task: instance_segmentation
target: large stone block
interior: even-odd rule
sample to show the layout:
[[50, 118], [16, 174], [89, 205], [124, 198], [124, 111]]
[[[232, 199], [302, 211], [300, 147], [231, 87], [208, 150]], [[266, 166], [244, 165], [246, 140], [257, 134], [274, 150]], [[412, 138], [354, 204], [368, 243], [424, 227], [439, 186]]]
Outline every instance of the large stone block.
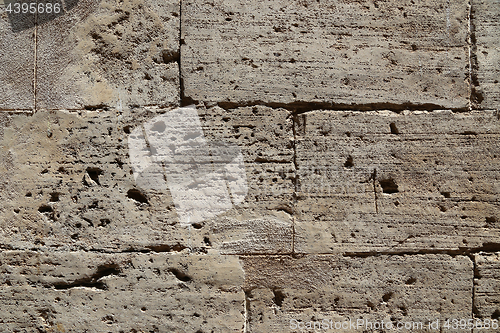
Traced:
[[32, 111], [34, 108], [34, 84], [35, 62], [35, 19], [34, 15], [27, 15], [20, 13], [7, 13], [5, 6], [0, 6], [0, 48], [1, 52], [0, 61], [0, 110], [7, 110], [11, 111], [22, 110], [27, 110]]
[[[450, 318], [470, 318], [472, 307], [472, 296], [473, 264], [467, 256], [429, 255], [382, 256], [359, 257], [306, 255], [302, 257], [294, 258], [284, 256], [252, 257], [242, 257], [243, 268], [245, 272], [245, 287], [247, 310], [247, 332], [316, 332], [307, 324], [324, 320], [342, 323], [351, 321], [356, 327], [328, 328], [332, 331], [359, 332], [375, 332], [388, 331], [375, 326], [375, 322], [391, 323], [394, 330], [398, 323], [412, 323], [410, 329], [396, 330], [403, 332], [434, 332], [428, 329], [429, 323], [440, 319], [441, 330], [443, 320]], [[363, 320], [363, 324], [357, 327], [358, 320]], [[299, 321], [302, 329], [298, 329]]]
[[[13, 249], [29, 249], [35, 247], [116, 251], [137, 250], [205, 252], [214, 250], [224, 253], [291, 253], [293, 235], [291, 209], [293, 190], [294, 167], [292, 161], [292, 122], [288, 111], [265, 108], [244, 108], [228, 111], [218, 108], [200, 110], [200, 117], [207, 140], [233, 144], [242, 150], [248, 193], [242, 202], [220, 215], [202, 222], [189, 225], [180, 225], [174, 201], [168, 188], [142, 188], [135, 180], [129, 157], [128, 135], [142, 124], [170, 110], [150, 108], [118, 113], [114, 111], [103, 112], [83, 111], [79, 113], [57, 112], [39, 112], [32, 116], [18, 115], [2, 115], [0, 131], [0, 187], [1, 207], [0, 211], [1, 243]], [[276, 153], [277, 160], [267, 160], [269, 152]], [[228, 120], [219, 122], [221, 116]]]
[[475, 272], [474, 289], [474, 311], [475, 317], [481, 319], [500, 320], [500, 252], [494, 253], [483, 253], [475, 255], [476, 268]]
[[455, 250], [477, 248], [500, 242], [499, 214], [500, 208], [498, 203], [500, 170], [499, 119], [495, 112], [453, 113], [449, 111], [392, 113], [388, 112], [328, 112], [314, 111], [296, 116], [298, 198], [295, 243], [295, 250], [300, 253], [365, 252], [399, 252], [429, 250]]
[[293, 218], [292, 219], [295, 170], [293, 162], [293, 123], [290, 111], [260, 106], [238, 108], [225, 110], [219, 107], [200, 108], [200, 116], [203, 120], [205, 137], [213, 142], [222, 142], [240, 147], [245, 165], [248, 187], [246, 198], [240, 205], [220, 218], [211, 220], [208, 224], [212, 238], [219, 244], [219, 249], [224, 253], [291, 253], [293, 234], [292, 230]]
[[445, 108], [466, 108], [469, 103], [468, 2], [464, 0], [451, 2], [443, 0], [429, 2], [421, 0], [389, 1], [289, 1], [276, 0], [247, 2], [220, 0], [189, 0], [182, 3], [182, 59], [181, 66], [185, 96], [195, 100], [236, 103], [291, 103], [312, 102], [368, 108], [393, 104], [438, 105]]
[[243, 272], [237, 258], [229, 256], [189, 256], [162, 254], [105, 254], [78, 252], [53, 253], [14, 251], [3, 251], [0, 258], [1, 286], [0, 296], [2, 332], [200, 332], [242, 332], [244, 324], [244, 293], [239, 286], [243, 283]]
[[153, 105], [167, 106], [179, 104], [179, 74], [178, 70], [179, 52], [179, 0], [159, 1], [155, 0], [127, 1], [104, 0], [100, 1], [82, 0], [74, 4], [70, 3], [66, 13], [38, 27], [37, 38], [37, 108], [43, 109], [128, 108], [136, 106]]
[[472, 26], [474, 30], [474, 39], [475, 55], [474, 64], [478, 66], [473, 69], [473, 82], [476, 86], [473, 96], [477, 107], [485, 109], [500, 109], [500, 41], [498, 37], [498, 32], [500, 28], [500, 0], [474, 0], [472, 3]]

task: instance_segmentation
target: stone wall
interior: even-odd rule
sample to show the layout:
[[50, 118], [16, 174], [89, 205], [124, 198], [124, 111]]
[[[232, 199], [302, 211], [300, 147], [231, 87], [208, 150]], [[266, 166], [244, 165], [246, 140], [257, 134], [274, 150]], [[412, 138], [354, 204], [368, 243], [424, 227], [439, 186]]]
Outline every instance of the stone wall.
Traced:
[[[500, 0], [268, 0], [36, 0], [37, 13], [15, 13], [15, 0], [4, 0], [0, 21], [0, 332], [258, 332], [499, 332], [500, 303]], [[181, 223], [175, 196], [166, 186], [143, 186], [138, 182], [129, 140], [134, 133], [145, 133], [143, 125], [189, 104], [196, 108], [206, 142], [220, 142], [240, 148], [246, 179], [245, 199], [218, 216], [191, 223]], [[47, 4], [60, 4], [60, 12], [47, 14]], [[453, 328], [453, 319], [471, 321]]]

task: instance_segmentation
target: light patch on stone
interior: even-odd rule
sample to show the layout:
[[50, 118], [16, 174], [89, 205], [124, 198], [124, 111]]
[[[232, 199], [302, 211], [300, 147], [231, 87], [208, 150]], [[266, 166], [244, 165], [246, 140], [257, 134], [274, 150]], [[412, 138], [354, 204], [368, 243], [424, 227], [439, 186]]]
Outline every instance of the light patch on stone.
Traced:
[[243, 156], [239, 147], [221, 143], [206, 142], [197, 111], [193, 106], [179, 108], [158, 116], [132, 131], [128, 139], [131, 163], [134, 171], [134, 177], [137, 184], [140, 188], [162, 190], [168, 187], [172, 195], [180, 222], [185, 225], [204, 221], [221, 214], [243, 201], [248, 191]]

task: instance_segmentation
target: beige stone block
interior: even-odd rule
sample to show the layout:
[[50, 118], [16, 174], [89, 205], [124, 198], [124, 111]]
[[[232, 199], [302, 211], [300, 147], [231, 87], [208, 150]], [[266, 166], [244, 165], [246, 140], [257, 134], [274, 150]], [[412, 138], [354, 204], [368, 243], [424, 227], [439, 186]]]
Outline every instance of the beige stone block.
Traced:
[[32, 116], [4, 116], [1, 154], [2, 204], [1, 212], [2, 242], [14, 248], [29, 249], [34, 245], [49, 248], [84, 249], [105, 249], [109, 251], [139, 250], [172, 251], [198, 251], [205, 244], [199, 230], [178, 227], [175, 209], [169, 193], [154, 190], [146, 191], [136, 186], [128, 158], [127, 134], [132, 126], [153, 117], [156, 113], [150, 110], [137, 110], [131, 114], [118, 116], [116, 112], [102, 112], [84, 111], [79, 114], [62, 112], [40, 112]]
[[[404, 332], [433, 332], [427, 328], [430, 322], [451, 318], [469, 318], [472, 310], [472, 294], [473, 264], [467, 256], [429, 255], [377, 256], [361, 257], [310, 255], [293, 258], [287, 256], [249, 257], [241, 257], [245, 274], [245, 287], [247, 310], [247, 332], [291, 332], [314, 331], [314, 329], [298, 330], [298, 320], [305, 326], [309, 322], [320, 322], [324, 320], [342, 323], [346, 321], [355, 323], [354, 330], [351, 326], [337, 331], [350, 332], [379, 332], [384, 330], [374, 328], [375, 322], [393, 323], [393, 328], [400, 323], [416, 323], [411, 329], [397, 330]], [[364, 320], [363, 324], [357, 327], [358, 320]], [[367, 320], [373, 324], [367, 327]], [[422, 330], [418, 324], [422, 323]]]
[[500, 317], [500, 252], [494, 253], [482, 253], [475, 255], [475, 265], [476, 263], [474, 286], [474, 314], [476, 318], [483, 319], [497, 320], [497, 324]]
[[35, 62], [35, 19], [33, 15], [10, 13], [7, 12], [5, 6], [0, 6], [0, 49], [2, 53], [0, 57], [0, 110], [7, 110], [11, 111], [20, 110], [32, 111], [34, 108], [34, 84]]
[[[13, 249], [52, 248], [116, 251], [199, 252], [203, 253], [214, 251], [227, 254], [270, 253], [291, 253], [293, 233], [292, 205], [294, 171], [291, 140], [292, 122], [287, 111], [281, 109], [269, 115], [270, 108], [260, 108], [256, 115], [251, 109], [235, 110], [232, 119], [219, 126], [215, 118], [231, 114], [221, 109], [199, 110], [207, 140], [232, 144], [241, 147], [244, 158], [248, 194], [242, 202], [217, 217], [189, 225], [181, 225], [170, 191], [166, 188], [142, 188], [135, 182], [129, 154], [128, 136], [134, 128], [169, 110], [149, 108], [119, 112], [115, 111], [39, 112], [32, 116], [18, 115], [5, 115], [1, 118], [0, 135], [0, 178], [2, 186], [0, 212], [0, 242]], [[270, 150], [283, 160], [263, 162], [258, 158], [267, 158]], [[277, 132], [267, 131], [274, 126]], [[251, 127], [251, 132], [240, 135]], [[262, 123], [269, 124], [261, 128]]]
[[1, 280], [0, 303], [2, 307], [2, 331], [47, 332], [151, 332], [241, 332], [244, 324], [244, 292], [238, 287], [243, 281], [243, 271], [237, 258], [229, 256], [190, 256], [163, 254], [105, 254], [80, 252], [50, 253], [25, 251], [4, 251], [1, 256]]
[[476, 86], [475, 89], [476, 94], [473, 95], [477, 107], [484, 109], [500, 109], [500, 42], [498, 38], [498, 32], [500, 28], [500, 2], [497, 0], [474, 0], [472, 3], [472, 26], [474, 34], [474, 48], [475, 54], [474, 65], [478, 66], [473, 68], [473, 82]]
[[278, 104], [283, 103], [299, 106], [304, 102], [310, 102], [367, 108], [396, 104], [393, 108], [400, 108], [404, 105], [423, 105], [465, 109], [469, 98], [468, 5], [467, 1], [375, 1], [342, 2], [338, 1], [284, 1], [248, 2], [212, 0], [190, 0], [182, 3], [182, 73], [185, 96], [198, 101], [210, 101], [241, 104], [252, 103]]
[[300, 253], [365, 252], [401, 252], [426, 250], [455, 250], [477, 248], [499, 242], [500, 232], [498, 225], [499, 206], [496, 199], [500, 190], [499, 183], [500, 154], [499, 147], [499, 120], [494, 112], [453, 113], [449, 111], [392, 113], [388, 112], [328, 112], [314, 111], [297, 116], [297, 160], [298, 192], [295, 250]]
[[254, 107], [244, 107], [226, 110], [219, 107], [200, 108], [199, 112], [202, 119], [206, 138], [213, 143], [222, 142], [240, 147], [245, 166], [248, 188], [246, 199], [240, 204], [219, 218], [207, 222], [207, 227], [217, 249], [225, 253], [243, 254], [248, 253], [292, 253], [293, 225], [293, 200], [295, 169], [293, 162], [293, 122], [289, 111], [260, 106]]
[[179, 104], [179, 74], [178, 70], [179, 52], [179, 2], [175, 0], [169, 1], [146, 0], [136, 1], [128, 0], [124, 1], [106, 0], [100, 1], [80, 0], [82, 1], [67, 3], [68, 9], [66, 13], [38, 27], [37, 60], [37, 109], [78, 109], [113, 108], [122, 109], [147, 105], [171, 106]]

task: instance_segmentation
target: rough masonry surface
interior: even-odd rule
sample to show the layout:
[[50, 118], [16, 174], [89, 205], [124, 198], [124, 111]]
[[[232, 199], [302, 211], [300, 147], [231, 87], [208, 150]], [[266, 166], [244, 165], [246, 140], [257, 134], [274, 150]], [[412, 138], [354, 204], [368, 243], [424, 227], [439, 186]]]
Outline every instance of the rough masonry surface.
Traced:
[[[0, 319], [0, 332], [127, 332], [222, 332], [325, 332], [305, 326], [323, 322], [422, 323], [421, 327], [401, 329], [397, 332], [499, 332], [491, 324], [500, 319], [500, 48], [499, 37], [500, 4], [498, 0], [444, 1], [339, 0], [259, 1], [203, 0], [64, 0], [59, 14], [14, 14], [0, 7]], [[218, 216], [194, 223], [181, 223], [170, 188], [136, 182], [128, 138], [176, 108], [195, 107], [206, 142], [240, 148], [248, 192], [244, 200]], [[490, 323], [490, 328], [447, 328], [442, 325], [452, 319]], [[364, 325], [339, 331], [390, 333], [390, 329]], [[148, 141], [143, 144], [151, 158], [155, 153]], [[52, 0], [36, 0], [37, 6]]]

